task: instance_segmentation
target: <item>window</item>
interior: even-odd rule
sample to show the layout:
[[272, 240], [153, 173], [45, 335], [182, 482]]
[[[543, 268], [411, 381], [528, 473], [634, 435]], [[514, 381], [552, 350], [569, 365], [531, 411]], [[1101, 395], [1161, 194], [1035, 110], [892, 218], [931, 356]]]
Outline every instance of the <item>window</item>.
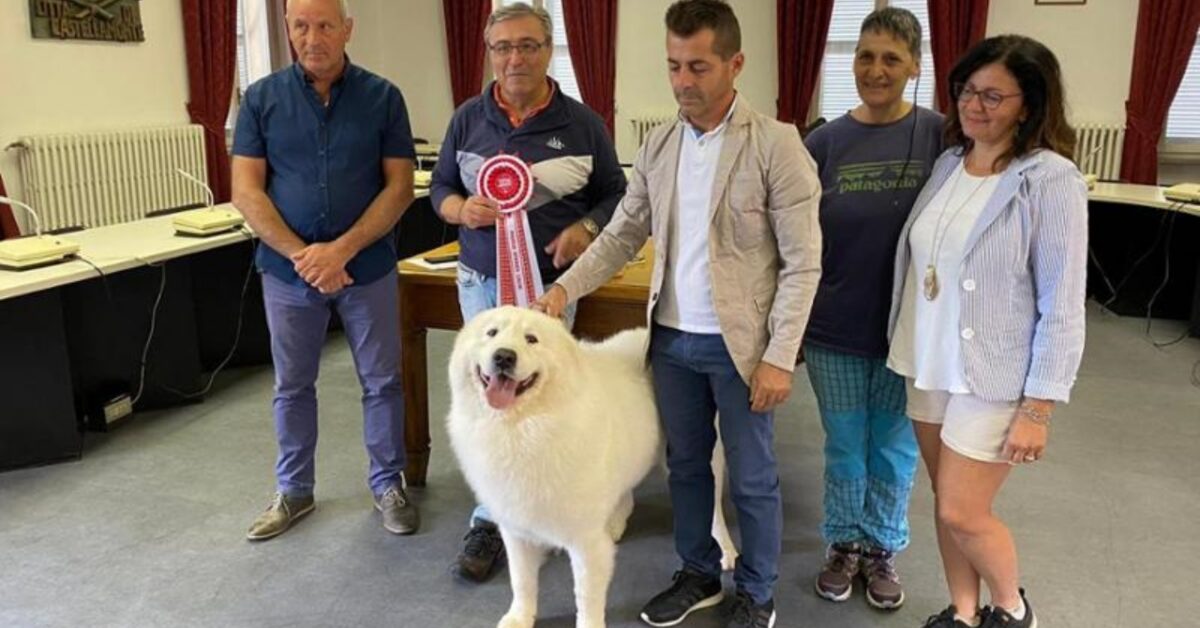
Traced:
[[[552, 22], [554, 47], [548, 71], [549, 75], [558, 82], [563, 92], [567, 95], [577, 100], [582, 101], [570, 56], [562, 7], [562, 0], [529, 0], [530, 5], [543, 7], [549, 14]], [[507, 6], [524, 0], [497, 0], [497, 6]]]
[[1168, 114], [1165, 136], [1167, 144], [1191, 144], [1200, 148], [1200, 38], [1191, 53], [1188, 67]]
[[237, 66], [233, 96], [233, 103], [226, 123], [227, 135], [231, 137], [236, 120], [238, 107], [245, 92], [250, 84], [269, 74], [272, 70], [270, 34], [266, 3], [262, 0], [238, 0], [236, 24], [237, 52], [236, 58]]
[[[819, 91], [820, 104], [817, 108], [821, 116], [830, 121], [856, 107], [860, 102], [856, 89], [853, 71], [854, 54], [862, 22], [872, 10], [889, 6], [907, 9], [913, 13], [921, 24], [923, 37], [922, 43], [921, 76], [915, 103], [928, 108], [933, 108], [934, 71], [929, 32], [927, 0], [836, 0], [829, 30], [825, 57], [822, 64], [822, 73]], [[914, 85], [911, 81], [905, 99], [910, 99]]]

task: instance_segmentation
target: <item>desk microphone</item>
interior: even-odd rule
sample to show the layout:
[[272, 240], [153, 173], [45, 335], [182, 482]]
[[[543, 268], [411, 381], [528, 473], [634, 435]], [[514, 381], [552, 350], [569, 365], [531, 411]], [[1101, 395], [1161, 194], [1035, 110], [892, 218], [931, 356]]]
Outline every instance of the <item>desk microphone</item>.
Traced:
[[215, 199], [213, 191], [207, 183], [182, 169], [176, 167], [176, 172], [186, 179], [204, 190], [207, 200], [207, 207], [180, 213], [174, 217], [173, 222], [177, 235], [196, 237], [203, 237], [226, 232], [236, 228], [243, 224], [244, 220], [238, 212], [225, 208], [219, 209], [215, 207]]
[[39, 214], [27, 204], [0, 195], [0, 204], [5, 204], [22, 209], [32, 217], [35, 233], [33, 237], [11, 239], [0, 241], [0, 268], [19, 270], [51, 264], [62, 260], [67, 256], [75, 254], [80, 248], [78, 244], [55, 236], [43, 236]]
[[41, 236], [41, 227], [40, 218], [36, 211], [30, 206], [22, 202], [4, 196], [0, 196], [0, 204], [6, 204], [10, 206], [17, 207], [27, 212], [32, 217], [35, 229], [35, 236]]
[[215, 196], [208, 184], [184, 170], [180, 168], [176, 168], [175, 171], [189, 181], [202, 188], [206, 194], [207, 200], [207, 207], [211, 208], [215, 206]]

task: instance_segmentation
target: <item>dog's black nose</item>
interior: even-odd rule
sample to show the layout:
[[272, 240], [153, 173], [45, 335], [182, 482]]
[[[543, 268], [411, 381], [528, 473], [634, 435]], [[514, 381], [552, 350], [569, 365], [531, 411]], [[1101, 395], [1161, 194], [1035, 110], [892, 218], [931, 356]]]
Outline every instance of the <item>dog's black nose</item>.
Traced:
[[497, 370], [502, 371], [508, 371], [514, 368], [517, 362], [517, 355], [515, 351], [506, 348], [502, 348], [496, 350], [493, 356], [493, 363]]

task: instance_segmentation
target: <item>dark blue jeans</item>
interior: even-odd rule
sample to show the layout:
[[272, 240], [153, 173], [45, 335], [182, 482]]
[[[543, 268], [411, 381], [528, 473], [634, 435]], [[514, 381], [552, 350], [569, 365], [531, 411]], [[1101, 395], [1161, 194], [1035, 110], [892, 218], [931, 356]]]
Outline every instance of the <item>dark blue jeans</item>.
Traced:
[[400, 353], [397, 280], [393, 273], [365, 286], [352, 285], [333, 295], [323, 295], [311, 287], [289, 284], [263, 273], [262, 285], [275, 371], [274, 418], [279, 447], [276, 471], [279, 491], [292, 496], [312, 494], [315, 481], [315, 453], [318, 434], [316, 384], [323, 345], [332, 307], [338, 308], [362, 390], [365, 444], [370, 461], [368, 484], [377, 497], [392, 485], [400, 485], [406, 461], [404, 441], [404, 402], [400, 371]]
[[721, 550], [711, 534], [714, 499], [714, 479], [710, 466], [716, 440], [715, 417], [719, 415], [721, 436], [724, 444], [732, 499], [737, 511], [741, 537], [741, 553], [734, 575], [735, 584], [760, 604], [771, 599], [781, 550], [782, 508], [777, 466], [773, 449], [773, 413], [751, 412], [749, 387], [741, 378], [720, 335], [695, 334], [655, 325], [652, 331], [651, 360], [656, 400], [666, 433], [670, 491], [673, 507], [676, 551], [687, 569], [719, 578]]

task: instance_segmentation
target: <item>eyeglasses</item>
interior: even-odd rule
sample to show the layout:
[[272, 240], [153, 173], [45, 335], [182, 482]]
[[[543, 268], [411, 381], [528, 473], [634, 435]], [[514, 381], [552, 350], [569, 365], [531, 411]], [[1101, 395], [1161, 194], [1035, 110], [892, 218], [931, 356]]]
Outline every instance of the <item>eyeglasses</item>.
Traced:
[[1006, 99], [1022, 96], [1024, 94], [1020, 92], [1009, 94], [1004, 94], [996, 90], [983, 90], [977, 91], [971, 86], [959, 83], [954, 85], [954, 92], [959, 103], [964, 104], [968, 103], [978, 95], [981, 103], [986, 109], [993, 110], [997, 109]]
[[508, 57], [511, 53], [515, 51], [522, 57], [531, 57], [538, 53], [544, 47], [548, 45], [546, 43], [533, 41], [523, 41], [516, 44], [505, 42], [501, 42], [494, 45], [489, 45], [488, 47], [492, 54], [498, 57]]

